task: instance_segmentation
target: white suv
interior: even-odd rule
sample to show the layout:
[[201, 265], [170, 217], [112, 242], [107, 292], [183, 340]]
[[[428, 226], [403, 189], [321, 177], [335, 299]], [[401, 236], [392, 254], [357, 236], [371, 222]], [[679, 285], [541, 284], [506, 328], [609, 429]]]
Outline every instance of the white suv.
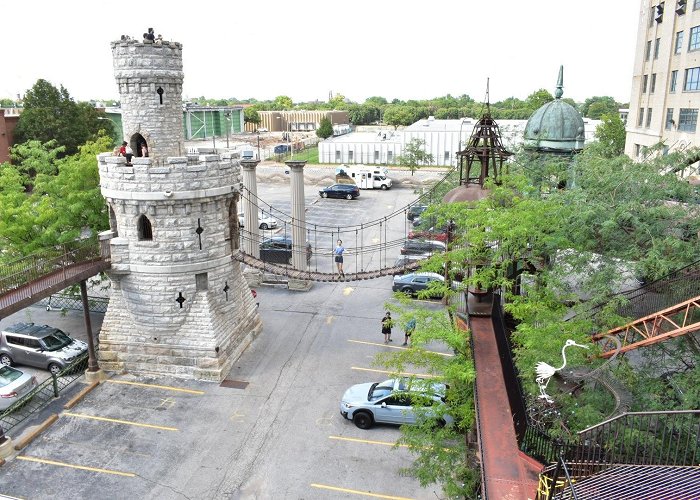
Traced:
[[8, 366], [15, 364], [32, 366], [49, 370], [55, 376], [77, 358], [87, 351], [87, 344], [82, 341], [73, 339], [60, 330], [47, 325], [39, 326], [32, 323], [17, 323], [0, 332], [0, 364]]

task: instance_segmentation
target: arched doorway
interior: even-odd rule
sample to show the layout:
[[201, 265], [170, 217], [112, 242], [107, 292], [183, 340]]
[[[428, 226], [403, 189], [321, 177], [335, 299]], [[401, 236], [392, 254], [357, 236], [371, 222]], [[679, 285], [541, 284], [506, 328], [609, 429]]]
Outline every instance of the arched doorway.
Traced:
[[136, 133], [131, 136], [130, 143], [130, 147], [132, 148], [135, 157], [149, 157], [149, 150], [146, 139], [139, 133]]

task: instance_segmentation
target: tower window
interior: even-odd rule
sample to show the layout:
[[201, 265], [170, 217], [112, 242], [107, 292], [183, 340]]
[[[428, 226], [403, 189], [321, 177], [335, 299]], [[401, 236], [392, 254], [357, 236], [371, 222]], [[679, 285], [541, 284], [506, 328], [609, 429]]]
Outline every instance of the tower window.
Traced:
[[674, 123], [673, 117], [674, 109], [672, 108], [667, 108], [666, 122], [665, 126], [666, 130], [672, 130]]
[[654, 93], [655, 91], [656, 78], [656, 74], [655, 73], [651, 75], [650, 88], [650, 93]]
[[679, 118], [677, 130], [681, 131], [690, 132], [695, 132], [697, 123], [698, 113], [698, 108], [681, 108], [679, 114]]
[[651, 108], [647, 108], [646, 127], [647, 128], [649, 128], [651, 123], [653, 109]]
[[161, 104], [163, 104], [163, 97], [164, 91], [162, 87], [159, 87], [156, 91], [159, 96], [160, 105]]
[[658, 38], [655, 40], [654, 49], [654, 59], [658, 59], [660, 46], [660, 38]]
[[678, 71], [679, 70], [673, 70], [671, 73], [670, 89], [669, 90], [670, 93], [674, 93], [676, 90]]
[[685, 75], [683, 91], [695, 91], [700, 90], [700, 67], [696, 67], [692, 68], [685, 69]]
[[690, 29], [689, 42], [688, 51], [692, 51], [700, 49], [700, 26], [695, 26]]
[[644, 120], [644, 108], [640, 106], [639, 111], [637, 124], [640, 128], [643, 124]]
[[643, 75], [642, 86], [642, 93], [646, 93], [647, 92], [648, 82], [648, 75]]
[[649, 39], [646, 43], [645, 56], [645, 60], [648, 61], [650, 60], [651, 52], [652, 41], [650, 40]]
[[680, 31], [676, 33], [676, 37], [675, 44], [674, 53], [677, 54], [681, 53], [683, 44], [683, 31]]
[[139, 218], [137, 222], [138, 238], [139, 241], [150, 241], [153, 239], [152, 232], [152, 227], [149, 219], [143, 214]]

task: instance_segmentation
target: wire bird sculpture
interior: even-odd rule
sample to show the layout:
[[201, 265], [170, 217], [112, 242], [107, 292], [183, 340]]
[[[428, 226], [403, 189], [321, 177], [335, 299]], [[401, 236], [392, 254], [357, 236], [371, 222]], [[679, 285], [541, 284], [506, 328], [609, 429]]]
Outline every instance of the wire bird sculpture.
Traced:
[[540, 390], [539, 398], [543, 399], [549, 403], [553, 402], [550, 396], [545, 392], [548, 384], [552, 376], [557, 372], [563, 369], [567, 364], [565, 352], [566, 348], [571, 346], [575, 346], [587, 349], [589, 348], [583, 345], [577, 344], [574, 340], [568, 339], [562, 349], [563, 364], [559, 367], [555, 368], [544, 362], [538, 362], [535, 368], [537, 374], [536, 381]]

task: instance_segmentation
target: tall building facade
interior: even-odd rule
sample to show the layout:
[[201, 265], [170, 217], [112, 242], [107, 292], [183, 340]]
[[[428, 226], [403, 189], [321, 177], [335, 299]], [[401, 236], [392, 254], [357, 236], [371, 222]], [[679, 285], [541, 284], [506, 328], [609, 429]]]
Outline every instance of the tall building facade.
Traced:
[[626, 129], [627, 133], [625, 153], [633, 158], [643, 158], [645, 147], [653, 146], [661, 142], [665, 152], [684, 149], [692, 145], [700, 145], [700, 131], [698, 127], [698, 114], [700, 107], [700, 0], [641, 0], [639, 23], [629, 112]]

